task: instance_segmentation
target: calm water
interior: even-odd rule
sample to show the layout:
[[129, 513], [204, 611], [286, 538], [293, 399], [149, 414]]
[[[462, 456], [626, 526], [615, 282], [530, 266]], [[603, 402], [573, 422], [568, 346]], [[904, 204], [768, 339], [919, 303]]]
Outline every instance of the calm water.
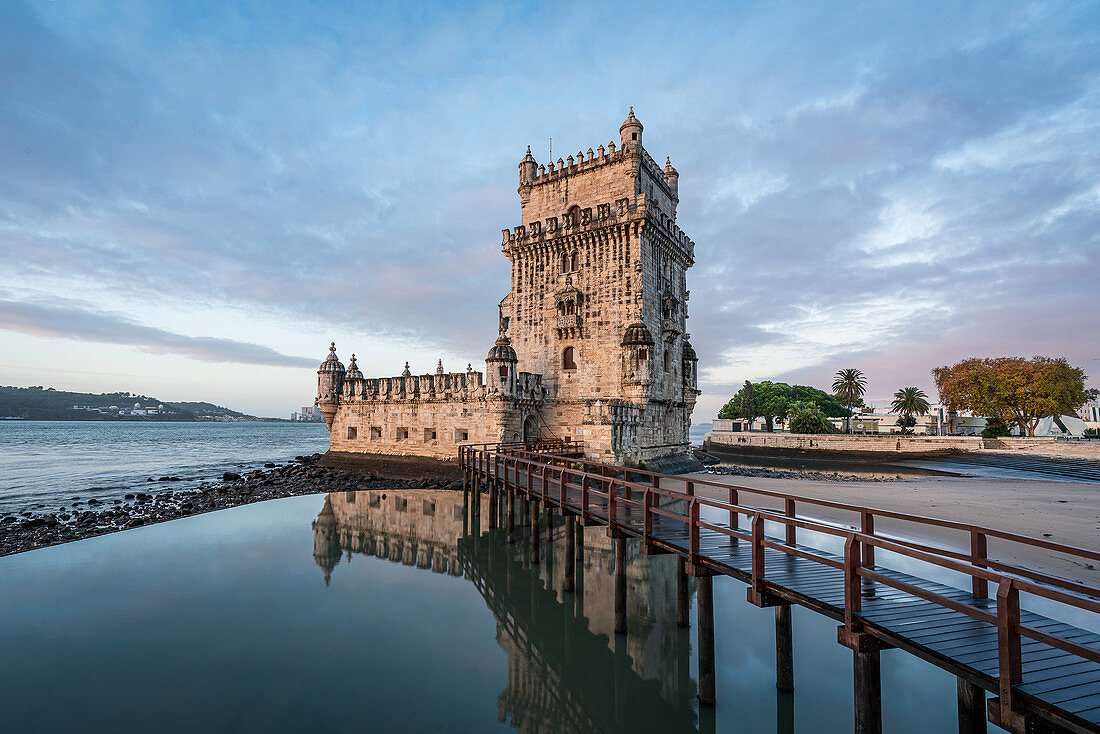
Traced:
[[[71, 496], [104, 500], [121, 499], [126, 492], [192, 488], [202, 480], [218, 479], [224, 471], [256, 468], [268, 462], [284, 462], [296, 456], [328, 450], [328, 434], [324, 424], [260, 423], [228, 423], [0, 421], [0, 512], [20, 510], [44, 503], [44, 511], [56, 510], [59, 505], [72, 505]], [[150, 483], [146, 480], [172, 475], [186, 481], [166, 483]]]
[[[484, 532], [463, 534], [461, 494], [405, 491], [304, 496], [251, 505], [0, 558], [0, 720], [8, 731], [485, 732], [650, 732], [850, 732], [853, 726], [851, 652], [836, 643], [836, 623], [795, 607], [796, 692], [779, 696], [774, 686], [773, 614], [745, 603], [745, 585], [728, 578], [715, 579], [718, 707], [699, 713], [696, 695], [695, 631], [676, 627], [674, 566], [671, 557], [645, 557], [629, 546], [628, 583], [629, 635], [613, 635], [612, 547], [602, 528], [589, 528], [578, 594], [562, 594], [562, 543], [542, 547], [543, 564], [531, 568], [520, 549]], [[955, 731], [955, 680], [912, 656], [888, 650], [882, 657], [884, 731], [892, 732]]]

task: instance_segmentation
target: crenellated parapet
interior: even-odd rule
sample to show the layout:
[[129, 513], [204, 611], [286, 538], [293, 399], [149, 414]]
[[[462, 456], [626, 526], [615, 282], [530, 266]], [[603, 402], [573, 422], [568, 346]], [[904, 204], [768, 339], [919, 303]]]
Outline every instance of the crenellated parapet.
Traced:
[[383, 401], [390, 402], [448, 400], [469, 401], [484, 398], [487, 393], [483, 373], [469, 369], [465, 372], [428, 374], [373, 378], [344, 378], [341, 401]]

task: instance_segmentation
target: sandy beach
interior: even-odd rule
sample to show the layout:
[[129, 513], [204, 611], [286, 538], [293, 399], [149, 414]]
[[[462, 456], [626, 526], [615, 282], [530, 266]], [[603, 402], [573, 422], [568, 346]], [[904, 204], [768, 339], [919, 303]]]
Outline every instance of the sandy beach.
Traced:
[[[1095, 550], [1100, 549], [1100, 485], [1095, 483], [1020, 479], [939, 477], [878, 482], [843, 482], [694, 474], [692, 478], [729, 485], [768, 490], [986, 526], [1060, 543]], [[1049, 571], [1059, 576], [1100, 587], [1100, 563], [1088, 565], [1052, 552], [993, 539], [989, 541], [989, 556]], [[933, 544], [969, 551], [969, 537], [961, 532], [918, 526], [907, 522], [883, 519], [876, 522], [876, 530], [919, 537]], [[806, 506], [797, 512], [832, 523], [858, 525], [859, 517], [853, 512]], [[766, 497], [742, 497], [740, 502], [776, 509], [781, 503]], [[697, 487], [698, 494], [722, 498], [722, 490]]]

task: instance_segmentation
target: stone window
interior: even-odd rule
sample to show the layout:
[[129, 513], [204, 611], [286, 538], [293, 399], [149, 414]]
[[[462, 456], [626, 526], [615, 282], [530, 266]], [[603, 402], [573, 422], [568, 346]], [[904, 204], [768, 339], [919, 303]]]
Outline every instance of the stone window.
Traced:
[[407, 427], [396, 427], [396, 440], [403, 440], [408, 439], [409, 435], [409, 431]]
[[570, 256], [570, 271], [577, 271], [579, 268], [579, 252], [573, 252]]
[[663, 355], [664, 361], [663, 367], [665, 372], [669, 372], [671, 369], [671, 348], [666, 348]]
[[569, 271], [569, 262], [567, 253], [562, 253], [560, 261], [560, 272], [564, 273]]
[[455, 442], [465, 442], [469, 440], [469, 435], [468, 430], [459, 428], [455, 428]]
[[436, 430], [433, 428], [424, 428], [424, 442], [427, 442], [436, 440]]
[[643, 347], [638, 350], [638, 362], [646, 362], [648, 359], [648, 349], [645, 347]]
[[566, 370], [576, 370], [577, 368], [575, 357], [575, 352], [573, 347], [566, 347], [563, 352], [562, 363], [562, 368]]
[[631, 139], [636, 141], [637, 139], [637, 133], [632, 133], [631, 135]]
[[353, 440], [357, 438], [357, 427], [347, 427], [347, 440]]
[[507, 365], [503, 364], [499, 366], [499, 375], [502, 379], [506, 379], [508, 376], [508, 369], [509, 369]]
[[382, 437], [382, 428], [378, 426], [373, 426], [370, 430], [370, 440], [380, 440]]

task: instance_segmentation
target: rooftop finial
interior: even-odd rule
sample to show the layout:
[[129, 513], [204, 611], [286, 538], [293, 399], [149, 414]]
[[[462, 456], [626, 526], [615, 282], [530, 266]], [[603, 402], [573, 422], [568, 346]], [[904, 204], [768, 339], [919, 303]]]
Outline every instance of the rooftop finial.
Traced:
[[335, 347], [335, 343], [334, 341], [330, 343], [330, 352], [335, 353], [336, 349]]
[[406, 361], [405, 364], [404, 370], [402, 374], [403, 377], [410, 377], [411, 373], [409, 363], [410, 362]]
[[438, 361], [437, 366], [437, 371], [436, 369], [437, 374], [441, 375], [445, 372], [443, 367], [441, 357]]

